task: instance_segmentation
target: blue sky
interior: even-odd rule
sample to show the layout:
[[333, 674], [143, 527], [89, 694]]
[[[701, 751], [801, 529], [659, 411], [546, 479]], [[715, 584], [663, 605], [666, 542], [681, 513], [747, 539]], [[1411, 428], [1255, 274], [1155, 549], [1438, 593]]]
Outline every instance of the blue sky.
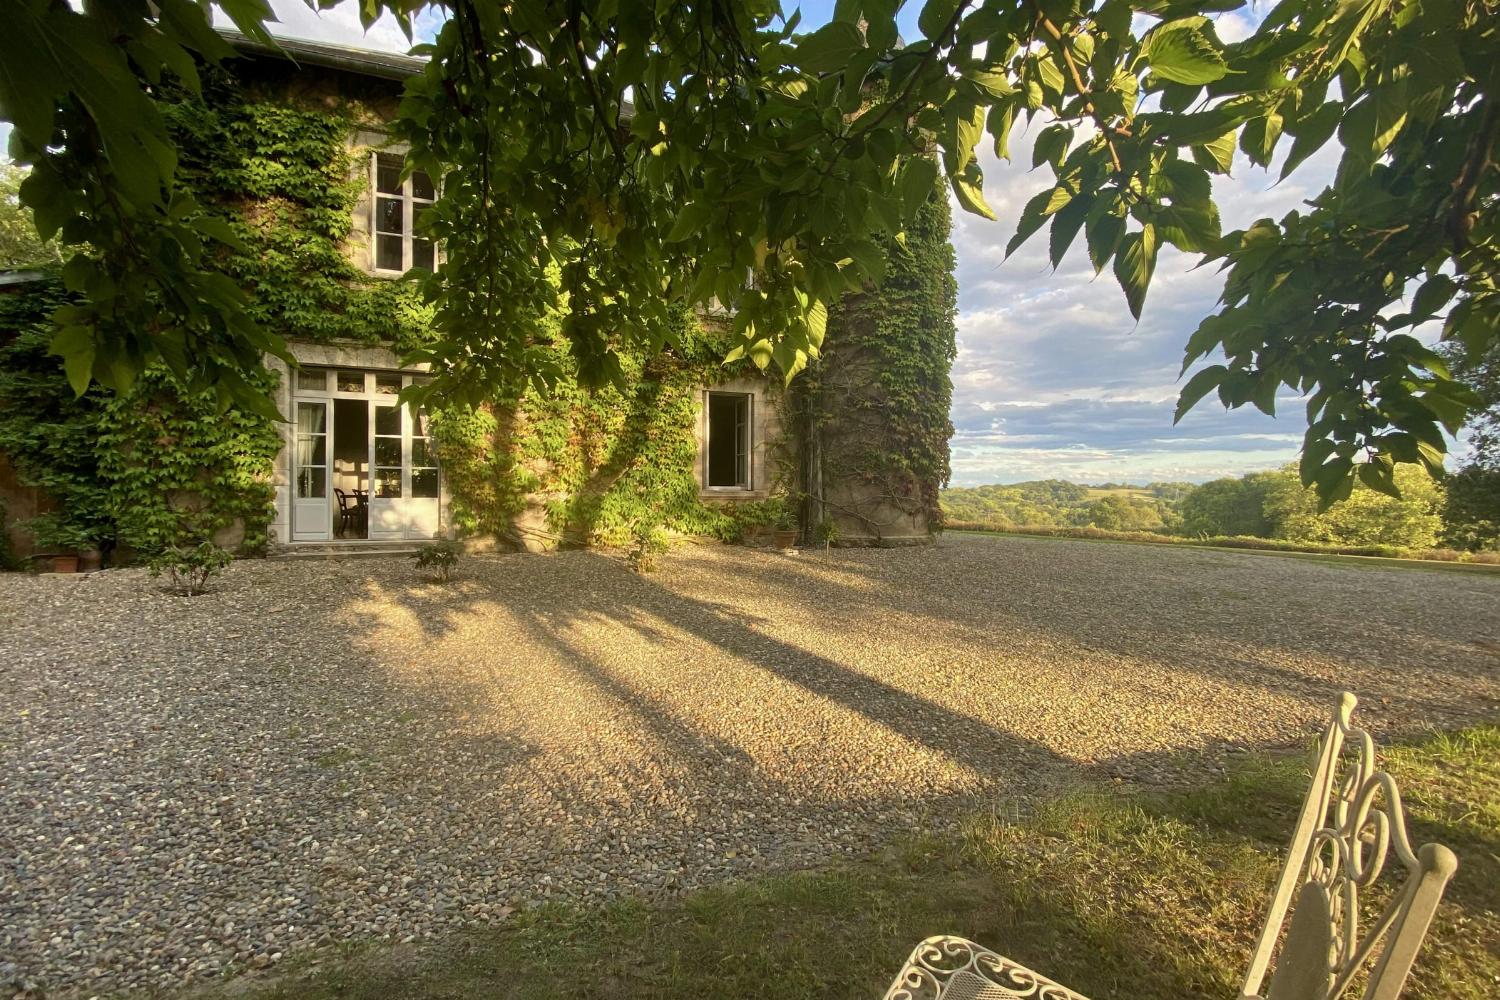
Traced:
[[[1055, 272], [1046, 261], [1044, 233], [1003, 264], [1003, 248], [1027, 199], [1047, 184], [1048, 172], [1029, 172], [1031, 139], [1042, 127], [1038, 122], [1012, 141], [1013, 162], [1005, 163], [983, 151], [986, 197], [1000, 219], [995, 223], [955, 211], [954, 243], [958, 254], [959, 304], [959, 354], [953, 370], [953, 467], [956, 486], [1054, 477], [1086, 482], [1180, 479], [1203, 480], [1277, 465], [1294, 459], [1304, 427], [1301, 406], [1291, 397], [1281, 400], [1279, 420], [1250, 409], [1227, 412], [1207, 401], [1174, 428], [1172, 416], [1183, 346], [1200, 319], [1212, 311], [1221, 285], [1213, 269], [1192, 270], [1195, 260], [1168, 248], [1162, 254], [1141, 321], [1134, 323], [1111, 276], [1095, 277], [1080, 244]], [[1333, 170], [1329, 148], [1282, 183], [1241, 161], [1215, 191], [1227, 229], [1241, 227], [1262, 216], [1277, 217], [1320, 189]], [[372, 48], [405, 49], [407, 40], [388, 18], [364, 33], [354, 3], [316, 14], [299, 0], [271, 0], [281, 20], [278, 34], [327, 39]], [[1219, 32], [1227, 41], [1245, 35], [1253, 24], [1244, 14], [1220, 17]], [[833, 0], [803, 3], [804, 25], [815, 26], [829, 18]], [[901, 14], [903, 35], [916, 38], [916, 2]]]

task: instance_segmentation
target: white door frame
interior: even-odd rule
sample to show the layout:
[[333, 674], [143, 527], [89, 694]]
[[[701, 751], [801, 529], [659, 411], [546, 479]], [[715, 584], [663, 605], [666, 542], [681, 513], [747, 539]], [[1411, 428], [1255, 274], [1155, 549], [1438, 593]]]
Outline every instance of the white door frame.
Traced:
[[[361, 541], [365, 539], [337, 539], [334, 532], [338, 509], [333, 483], [336, 400], [357, 400], [367, 405], [367, 484], [369, 492], [366, 539], [373, 540], [435, 538], [441, 531], [442, 473], [423, 433], [427, 419], [396, 403], [396, 393], [423, 376], [395, 371], [311, 366], [294, 370], [293, 412], [297, 414], [301, 405], [323, 405], [325, 415], [323, 497], [298, 500], [302, 436], [294, 424], [291, 454], [292, 541]], [[378, 472], [381, 467], [395, 472], [396, 465], [377, 466], [377, 444], [381, 437], [399, 440], [399, 478], [386, 487], [395, 496], [379, 496]], [[377, 411], [397, 405], [400, 415], [400, 436], [377, 433]], [[432, 496], [413, 497], [413, 486], [434, 492]], [[424, 457], [430, 464], [413, 468], [415, 460]], [[322, 505], [321, 518], [314, 507]], [[392, 458], [388, 448], [382, 458]]]

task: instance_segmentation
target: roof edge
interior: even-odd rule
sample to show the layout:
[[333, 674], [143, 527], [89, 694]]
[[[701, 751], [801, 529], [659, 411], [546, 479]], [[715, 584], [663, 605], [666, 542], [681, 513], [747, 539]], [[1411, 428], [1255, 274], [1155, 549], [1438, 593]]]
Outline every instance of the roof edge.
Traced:
[[399, 82], [416, 75], [424, 69], [428, 60], [422, 57], [343, 45], [308, 39], [276, 37], [278, 48], [253, 39], [234, 29], [220, 28], [216, 32], [241, 54], [284, 59], [295, 64], [304, 63]]

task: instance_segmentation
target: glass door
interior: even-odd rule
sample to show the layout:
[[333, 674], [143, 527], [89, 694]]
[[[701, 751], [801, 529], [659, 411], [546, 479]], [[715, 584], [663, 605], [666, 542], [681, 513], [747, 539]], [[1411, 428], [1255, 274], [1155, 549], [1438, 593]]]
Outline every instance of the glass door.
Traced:
[[405, 478], [403, 419], [405, 410], [393, 398], [387, 401], [377, 399], [371, 402], [371, 467], [373, 471], [370, 498], [368, 537], [372, 539], [397, 539], [405, 537], [404, 510]]
[[374, 471], [370, 507], [369, 535], [370, 539], [414, 539], [435, 537], [439, 530], [439, 470], [427, 431], [427, 419], [424, 411], [414, 412], [392, 400], [388, 402], [377, 398], [372, 403], [371, 467]]
[[329, 501], [329, 442], [330, 436], [329, 403], [324, 400], [297, 400], [296, 405], [296, 421], [293, 478], [292, 540], [326, 540], [330, 537], [331, 521], [331, 507]]

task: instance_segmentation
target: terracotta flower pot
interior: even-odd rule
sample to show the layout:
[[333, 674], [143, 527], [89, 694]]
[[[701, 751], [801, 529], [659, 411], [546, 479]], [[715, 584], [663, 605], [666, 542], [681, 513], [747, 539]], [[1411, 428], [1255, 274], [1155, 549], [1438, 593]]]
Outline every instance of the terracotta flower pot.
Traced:
[[96, 548], [90, 548], [80, 551], [78, 558], [78, 571], [87, 573], [100, 570], [102, 566], [102, 552]]
[[56, 573], [71, 574], [78, 572], [79, 556], [72, 554], [58, 555], [52, 557], [52, 572]]
[[797, 538], [797, 531], [794, 529], [777, 529], [774, 533], [774, 541], [775, 547], [785, 549], [794, 545]]

